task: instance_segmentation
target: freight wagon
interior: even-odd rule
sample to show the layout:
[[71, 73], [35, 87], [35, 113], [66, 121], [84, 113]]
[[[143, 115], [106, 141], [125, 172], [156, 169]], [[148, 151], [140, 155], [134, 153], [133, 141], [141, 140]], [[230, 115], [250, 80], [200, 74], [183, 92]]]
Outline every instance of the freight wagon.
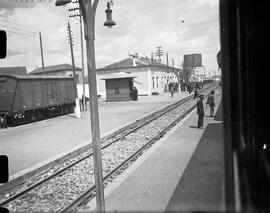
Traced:
[[17, 75], [0, 75], [0, 126], [4, 127], [7, 125], [16, 125], [35, 121], [47, 118], [70, 113], [74, 112], [76, 94], [77, 93], [73, 78], [58, 76], [32, 75], [21, 76]]

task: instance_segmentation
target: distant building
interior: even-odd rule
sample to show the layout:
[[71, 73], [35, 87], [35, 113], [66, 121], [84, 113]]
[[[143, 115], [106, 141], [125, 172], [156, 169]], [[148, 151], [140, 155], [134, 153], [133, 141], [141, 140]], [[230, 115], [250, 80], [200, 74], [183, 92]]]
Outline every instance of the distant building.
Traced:
[[[61, 76], [73, 77], [73, 69], [72, 65], [68, 64], [60, 64], [58, 65], [48, 66], [44, 67], [44, 74], [49, 75], [56, 76], [54, 75]], [[75, 69], [77, 80], [78, 83], [82, 83], [82, 69], [78, 67], [75, 67]], [[43, 70], [41, 66], [40, 68], [37, 68], [29, 73], [31, 75], [41, 75], [43, 74]]]
[[203, 80], [206, 75], [205, 71], [205, 67], [194, 67], [193, 70], [191, 77], [192, 80], [190, 81], [197, 81], [195, 82], [203, 81]]
[[27, 70], [25, 66], [17, 66], [13, 67], [0, 67], [0, 75], [27, 75]]
[[203, 81], [203, 79], [206, 75], [205, 72], [205, 68], [206, 67], [202, 66], [202, 54], [198, 53], [193, 53], [195, 54], [190, 54], [184, 55], [184, 65], [183, 69], [187, 70], [185, 71], [191, 73], [188, 75], [189, 77], [190, 78], [186, 79], [187, 81], [194, 82]]
[[136, 54], [137, 55], [129, 55], [129, 57], [115, 63], [109, 65], [105, 67], [97, 69], [97, 80], [98, 94], [105, 97], [105, 81], [100, 79], [102, 79], [109, 76], [119, 72], [124, 72], [129, 73], [137, 77], [137, 78], [133, 80], [134, 85], [137, 89], [139, 95], [152, 95], [153, 92], [158, 92], [159, 93], [163, 92], [168, 89], [168, 84], [171, 82], [178, 82], [178, 79], [176, 73], [181, 71], [180, 70], [166, 65], [151, 59], [140, 57]]

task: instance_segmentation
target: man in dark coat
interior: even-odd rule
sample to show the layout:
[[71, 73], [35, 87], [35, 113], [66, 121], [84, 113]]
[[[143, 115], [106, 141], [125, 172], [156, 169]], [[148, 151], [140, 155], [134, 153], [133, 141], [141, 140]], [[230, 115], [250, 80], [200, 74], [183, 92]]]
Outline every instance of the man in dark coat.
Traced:
[[213, 117], [214, 113], [215, 102], [214, 101], [214, 92], [216, 91], [212, 90], [211, 91], [211, 92], [207, 99], [206, 105], [207, 104], [208, 104], [210, 108], [210, 117]]
[[199, 100], [197, 102], [197, 109], [198, 119], [198, 123], [197, 128], [203, 128], [203, 124], [204, 110], [203, 102], [204, 96], [202, 93], [200, 96], [199, 94]]
[[134, 98], [137, 102], [138, 98], [138, 91], [136, 87], [133, 88], [134, 94]]
[[175, 91], [174, 90], [174, 86], [172, 82], [170, 83], [169, 84], [169, 91], [171, 94], [171, 96], [172, 98]]
[[197, 98], [199, 94], [197, 89], [195, 89], [194, 92], [194, 99], [196, 99]]

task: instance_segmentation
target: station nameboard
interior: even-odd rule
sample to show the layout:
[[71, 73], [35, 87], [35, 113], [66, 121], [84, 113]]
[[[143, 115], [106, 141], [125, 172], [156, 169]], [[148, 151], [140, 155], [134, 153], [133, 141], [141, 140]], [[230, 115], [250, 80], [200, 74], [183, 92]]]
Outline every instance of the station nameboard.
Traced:
[[202, 54], [187, 54], [189, 55], [184, 55], [184, 67], [201, 67], [202, 65]]

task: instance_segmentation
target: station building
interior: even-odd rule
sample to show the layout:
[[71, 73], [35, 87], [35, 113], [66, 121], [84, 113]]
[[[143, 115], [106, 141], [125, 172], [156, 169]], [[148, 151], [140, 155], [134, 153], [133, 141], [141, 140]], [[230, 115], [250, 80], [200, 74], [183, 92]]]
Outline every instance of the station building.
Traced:
[[117, 62], [96, 70], [97, 76], [97, 82], [98, 94], [106, 98], [106, 90], [105, 81], [101, 79], [107, 78], [111, 75], [121, 72], [132, 74], [132, 75], [138, 77], [135, 79], [133, 79], [133, 85], [138, 89], [138, 95], [151, 95], [164, 92], [168, 89], [168, 84], [171, 82], [178, 82], [177, 72], [178, 74], [181, 69], [174, 68], [161, 63], [156, 61], [157, 60], [149, 59], [146, 57], [139, 57], [137, 53], [134, 55], [129, 55], [129, 57]]
[[[57, 65], [49, 66], [44, 67], [44, 74], [52, 76], [62, 76], [73, 77], [73, 69], [72, 65], [68, 64], [61, 64]], [[75, 70], [77, 79], [77, 83], [82, 83], [83, 76], [82, 75], [82, 69], [78, 67], [75, 66]], [[41, 75], [43, 74], [43, 70], [42, 67], [38, 68], [37, 66], [37, 68], [29, 73], [31, 75]]]

